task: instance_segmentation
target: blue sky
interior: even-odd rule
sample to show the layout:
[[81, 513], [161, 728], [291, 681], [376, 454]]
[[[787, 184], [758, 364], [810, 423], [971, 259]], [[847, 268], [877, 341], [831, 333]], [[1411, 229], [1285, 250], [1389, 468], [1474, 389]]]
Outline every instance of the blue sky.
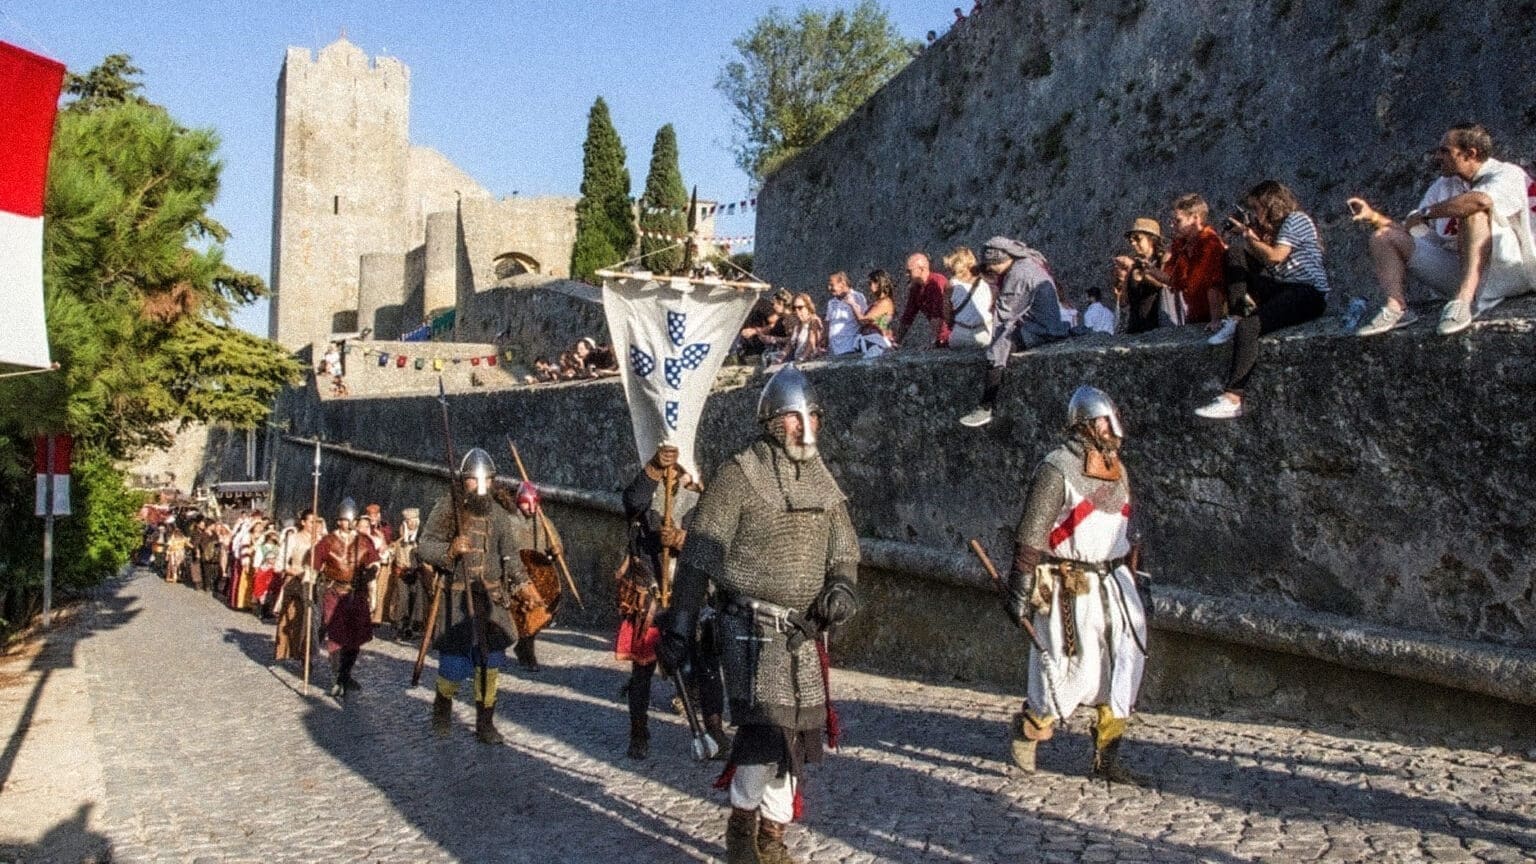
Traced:
[[[735, 54], [731, 42], [771, 7], [768, 3], [659, 0], [648, 2], [558, 2], [551, 0], [439, 3], [374, 0], [367, 2], [192, 2], [188, 0], [0, 0], [0, 39], [55, 58], [81, 73], [112, 53], [128, 53], [142, 70], [148, 98], [166, 106], [184, 125], [213, 128], [222, 136], [223, 186], [213, 214], [233, 232], [227, 250], [230, 263], [268, 279], [276, 80], [287, 45], [322, 48], [342, 32], [368, 53], [395, 55], [412, 71], [411, 137], [414, 143], [437, 148], [496, 195], [578, 194], [586, 116], [595, 96], [606, 98], [627, 151], [634, 190], [642, 188], [655, 130], [669, 121], [677, 128], [685, 183], [697, 184], [702, 196], [727, 201], [748, 197], [748, 178], [737, 169], [728, 148], [733, 135], [731, 108], [713, 86], [719, 70]], [[954, 4], [929, 0], [885, 0], [897, 28], [911, 39], [949, 26]], [[267, 314], [264, 301], [239, 313], [236, 324], [265, 336]], [[721, 217], [716, 231], [727, 236], [752, 234], [752, 218]], [[782, 9], [851, 7], [853, 0], [778, 3]]]

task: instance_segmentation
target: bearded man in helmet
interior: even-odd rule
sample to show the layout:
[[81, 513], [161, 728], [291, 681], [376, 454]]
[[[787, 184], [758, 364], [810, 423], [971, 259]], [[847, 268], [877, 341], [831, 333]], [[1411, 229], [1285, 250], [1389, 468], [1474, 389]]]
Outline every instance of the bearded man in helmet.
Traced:
[[440, 655], [431, 720], [434, 731], [443, 736], [450, 730], [452, 702], [463, 681], [473, 677], [476, 712], [476, 738], [484, 744], [501, 744], [505, 739], [494, 727], [494, 711], [500, 667], [505, 664], [506, 650], [518, 637], [508, 609], [513, 602], [535, 605], [544, 603], [525, 573], [518, 550], [532, 545], [531, 520], [515, 520], [491, 498], [497, 468], [487, 451], [474, 447], [462, 459], [457, 482], [463, 483], [463, 510], [457, 510], [454, 495], [445, 495], [436, 502], [421, 533], [418, 554], [422, 560], [438, 569], [446, 577], [433, 646]]
[[333, 671], [333, 683], [329, 695], [339, 698], [361, 687], [351, 674], [362, 646], [373, 638], [369, 589], [381, 562], [373, 542], [354, 530], [359, 508], [349, 496], [340, 505], [333, 530], [319, 540], [315, 552], [320, 575], [324, 583], [321, 620], [327, 654]]
[[738, 727], [729, 758], [731, 809], [726, 831], [727, 864], [792, 862], [783, 838], [805, 762], [820, 762], [827, 704], [820, 663], [820, 633], [851, 618], [858, 610], [856, 584], [859, 549], [842, 493], [816, 451], [822, 408], [808, 379], [792, 364], [777, 372], [764, 388], [756, 410], [763, 437], [723, 464], [699, 500], [678, 564], [671, 614], [663, 630], [658, 655], [669, 668], [686, 669], [707, 587], [714, 584], [720, 656], [732, 720]]
[[1023, 771], [1035, 771], [1036, 746], [1052, 737], [1055, 725], [1082, 705], [1095, 706], [1093, 775], [1111, 782], [1142, 782], [1119, 762], [1119, 748], [1140, 687], [1147, 645], [1146, 576], [1136, 571], [1130, 536], [1131, 492], [1119, 451], [1125, 433], [1115, 404], [1100, 390], [1084, 385], [1075, 391], [1068, 406], [1068, 440], [1048, 454], [1036, 468], [1017, 530], [1004, 607], [1011, 620], [1022, 627], [1028, 617], [1046, 650], [1030, 649], [1027, 699], [1012, 728], [1012, 758]]

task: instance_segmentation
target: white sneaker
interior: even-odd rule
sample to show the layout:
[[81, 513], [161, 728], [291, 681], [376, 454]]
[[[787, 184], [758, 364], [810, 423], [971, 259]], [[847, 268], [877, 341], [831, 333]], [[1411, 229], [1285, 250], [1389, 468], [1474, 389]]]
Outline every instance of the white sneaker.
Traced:
[[993, 414], [992, 409], [985, 407], [979, 407], [962, 417], [959, 422], [968, 427], [979, 427], [984, 426], [991, 422], [993, 418]]
[[1233, 419], [1243, 416], [1243, 400], [1233, 401], [1228, 399], [1224, 396], [1218, 396], [1215, 400], [1206, 405], [1196, 409], [1195, 414], [1205, 419]]
[[1437, 330], [1440, 335], [1452, 335], [1466, 330], [1472, 324], [1472, 316], [1470, 304], [1457, 300], [1453, 300], [1445, 304]]
[[1419, 320], [1417, 314], [1410, 309], [1396, 310], [1384, 304], [1368, 322], [1355, 331], [1357, 336], [1365, 337], [1383, 334], [1392, 330], [1408, 326]]
[[1225, 344], [1231, 341], [1235, 335], [1238, 319], [1233, 317], [1228, 317], [1223, 322], [1220, 329], [1209, 337], [1206, 342], [1210, 345], [1220, 345]]

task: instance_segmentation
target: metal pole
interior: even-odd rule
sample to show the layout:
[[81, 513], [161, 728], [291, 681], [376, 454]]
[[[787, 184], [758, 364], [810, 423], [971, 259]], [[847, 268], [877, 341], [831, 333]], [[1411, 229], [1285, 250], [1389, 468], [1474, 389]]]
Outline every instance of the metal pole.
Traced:
[[46, 438], [45, 511], [45, 527], [43, 543], [43, 598], [42, 625], [45, 630], [50, 626], [51, 620], [52, 592], [53, 535], [55, 503], [54, 498], [54, 468], [56, 438], [49, 434]]

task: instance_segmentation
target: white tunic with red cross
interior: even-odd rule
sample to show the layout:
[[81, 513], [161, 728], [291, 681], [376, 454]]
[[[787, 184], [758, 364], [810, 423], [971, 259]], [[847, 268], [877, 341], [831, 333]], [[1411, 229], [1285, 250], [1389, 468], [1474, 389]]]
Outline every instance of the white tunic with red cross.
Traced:
[[[1034, 615], [1034, 626], [1048, 650], [1046, 657], [1032, 649], [1029, 668], [1029, 699], [1031, 710], [1044, 716], [1068, 716], [1081, 705], [1107, 705], [1115, 717], [1129, 717], [1135, 705], [1144, 668], [1147, 620], [1131, 571], [1123, 564], [1101, 573], [1096, 569], [1085, 571], [1086, 590], [1071, 600], [1070, 608], [1077, 639], [1076, 654], [1068, 655], [1064, 644], [1060, 576], [1052, 587], [1051, 607]], [[1127, 480], [1102, 480], [1084, 475], [1082, 454], [1062, 446], [1045, 458], [1063, 477], [1064, 499], [1047, 541], [1051, 557], [1101, 565], [1122, 559], [1129, 553], [1130, 494]]]

